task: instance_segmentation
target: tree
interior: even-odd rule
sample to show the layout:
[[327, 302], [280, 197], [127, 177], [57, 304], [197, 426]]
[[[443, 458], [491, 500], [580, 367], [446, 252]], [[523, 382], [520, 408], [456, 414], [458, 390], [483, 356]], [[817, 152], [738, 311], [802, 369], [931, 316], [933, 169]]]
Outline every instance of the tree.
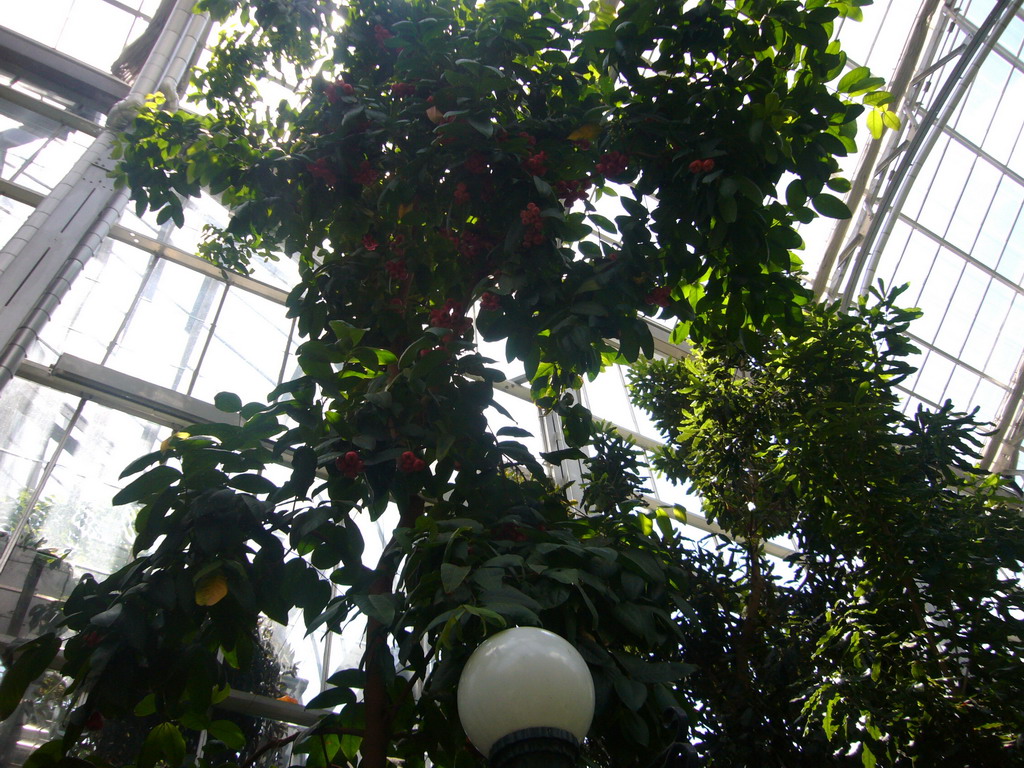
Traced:
[[[794, 224], [817, 215], [847, 216], [836, 158], [850, 152], [862, 102], [883, 113], [887, 96], [862, 68], [841, 75], [846, 60], [831, 36], [839, 15], [858, 15], [862, 0], [629, 2], [360, 0], [340, 10], [330, 3], [208, 0], [199, 4], [222, 16], [238, 10], [243, 25], [220, 40], [209, 67], [195, 78], [207, 113], [161, 112], [157, 99], [135, 119], [118, 171], [139, 209], [182, 223], [182, 199], [208, 189], [230, 208], [230, 224], [210, 233], [202, 252], [226, 268], [245, 269], [253, 258], [296, 257], [301, 276], [287, 303], [306, 341], [296, 350], [303, 375], [254, 404], [222, 392], [216, 405], [242, 416], [243, 426], [196, 425], [125, 469], [134, 478], [115, 500], [140, 503], [134, 561], [101, 583], [85, 580], [66, 603], [65, 664], [76, 706], [64, 737], [39, 750], [36, 766], [67, 764], [90, 718], [151, 712], [161, 719], [143, 746], [139, 766], [184, 761], [182, 728], [208, 728], [229, 667], [246, 665], [258, 616], [284, 622], [299, 607], [310, 631], [336, 631], [353, 614], [366, 616], [366, 651], [361, 668], [339, 672], [313, 705], [341, 708], [301, 739], [311, 766], [356, 761], [365, 768], [383, 768], [388, 757], [446, 765], [471, 758], [454, 725], [453, 685], [472, 644], [507, 624], [544, 624], [577, 645], [593, 668], [599, 696], [598, 724], [587, 755], [590, 764], [643, 765], [671, 738], [655, 726], [666, 706], [700, 706], [683, 685], [685, 639], [701, 620], [688, 601], [699, 575], [670, 528], [658, 536], [638, 497], [637, 459], [622, 440], [603, 434], [570, 391], [605, 365], [654, 354], [645, 313], [678, 319], [677, 340], [726, 339], [734, 348], [756, 349], [772, 331], [799, 329], [808, 295], [799, 283]], [[476, 351], [474, 336], [505, 341], [508, 358], [523, 360], [536, 402], [561, 416], [571, 449], [544, 459], [586, 458], [589, 469], [581, 504], [573, 504], [508, 427], [492, 435], [483, 416], [503, 375]], [[26, 648], [0, 695], [1, 712], [60, 645], [51, 635]], [[378, 563], [363, 562], [359, 517], [379, 518], [391, 505], [398, 513], [394, 534]], [[271, 75], [298, 79], [302, 101], [265, 113], [256, 83]], [[230, 764], [235, 746], [212, 741], [202, 764]], [[622, 206], [614, 219], [597, 212], [590, 189]], [[261, 473], [270, 464], [287, 468], [288, 480], [277, 485]], [[783, 200], [776, 190], [792, 174]]]
[[[1007, 766], [1024, 764], [1019, 741], [1024, 719], [1019, 693], [1024, 685], [1021, 624], [1024, 535], [1018, 487], [975, 471], [978, 423], [946, 403], [940, 410], [903, 414], [897, 385], [913, 370], [903, 359], [912, 349], [904, 332], [915, 311], [896, 308], [897, 290], [847, 316], [829, 307], [810, 307], [806, 324], [793, 335], [777, 334], [754, 355], [709, 344], [683, 363], [641, 362], [630, 374], [636, 400], [651, 411], [668, 445], [654, 463], [672, 478], [692, 483], [706, 515], [734, 535], [737, 543], [700, 552], [698, 569], [719, 577], [703, 596], [727, 616], [712, 633], [705, 612], [686, 641], [684, 659], [697, 667], [684, 686], [700, 708], [711, 752], [725, 758], [724, 765], [918, 765]], [[792, 574], [781, 573], [762, 552], [764, 541], [787, 536], [799, 552], [789, 562]]]

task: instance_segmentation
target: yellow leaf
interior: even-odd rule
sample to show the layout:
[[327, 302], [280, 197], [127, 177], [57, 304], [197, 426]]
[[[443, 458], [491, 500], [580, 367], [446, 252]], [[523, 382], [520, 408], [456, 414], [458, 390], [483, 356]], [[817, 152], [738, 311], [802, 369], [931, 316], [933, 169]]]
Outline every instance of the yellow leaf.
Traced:
[[188, 438], [190, 434], [186, 432], [175, 432], [162, 442], [160, 446], [161, 451], [168, 451], [176, 440]]
[[585, 124], [568, 135], [568, 139], [573, 141], [580, 140], [593, 140], [601, 133], [601, 126], [594, 124]]
[[411, 203], [404, 203], [399, 205], [398, 210], [398, 217], [400, 221], [403, 217], [404, 219], [405, 214], [409, 212], [413, 209], [414, 205]]
[[218, 571], [202, 578], [196, 585], [195, 594], [195, 600], [197, 605], [204, 606], [210, 606], [214, 605], [224, 598], [228, 593], [228, 587], [227, 582], [223, 574]]

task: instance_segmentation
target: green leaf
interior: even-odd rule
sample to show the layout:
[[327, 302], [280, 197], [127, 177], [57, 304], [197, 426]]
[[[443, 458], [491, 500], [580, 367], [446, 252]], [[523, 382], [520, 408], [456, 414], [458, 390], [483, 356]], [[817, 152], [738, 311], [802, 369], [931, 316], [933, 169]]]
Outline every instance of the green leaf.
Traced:
[[550, 452], [543, 452], [539, 455], [547, 462], [556, 465], [564, 461], [573, 460], [584, 460], [588, 457], [583, 451], [578, 448], [569, 448]]
[[841, 78], [837, 86], [838, 91], [842, 93], [849, 93], [856, 89], [858, 83], [870, 76], [870, 69], [864, 65], [853, 69]]
[[231, 413], [235, 413], [242, 409], [242, 402], [239, 396], [235, 393], [224, 391], [216, 394], [214, 398], [214, 405], [219, 410]]
[[181, 472], [177, 469], [163, 464], [151, 470], [130, 483], [113, 497], [112, 504], [116, 506], [140, 500], [155, 493], [163, 490], [182, 477]]
[[331, 709], [356, 702], [356, 695], [348, 686], [338, 686], [324, 690], [307, 703], [306, 707], [310, 709]]
[[245, 736], [238, 725], [228, 720], [215, 720], [208, 724], [207, 729], [210, 735], [222, 742], [229, 748], [235, 751], [241, 751], [245, 748], [246, 742]]
[[461, 566], [450, 563], [443, 563], [440, 568], [440, 574], [444, 591], [450, 594], [461, 585], [470, 571], [469, 566]]
[[837, 219], [849, 219], [852, 215], [850, 210], [843, 201], [836, 197], [827, 193], [823, 193], [814, 196], [811, 200], [813, 206], [821, 215]]
[[23, 768], [57, 768], [65, 758], [64, 753], [63, 739], [56, 739], [45, 743], [34, 750], [27, 758], [23, 764]]
[[646, 686], [623, 675], [616, 675], [613, 680], [613, 685], [617, 695], [620, 699], [630, 710], [635, 711], [639, 709], [643, 704], [647, 697], [647, 690]]
[[185, 741], [178, 727], [171, 723], [161, 723], [153, 728], [148, 735], [140, 751], [137, 763], [137, 768], [153, 768], [161, 761], [165, 761], [172, 768], [177, 768], [184, 760], [186, 748]]
[[883, 110], [875, 108], [868, 113], [867, 120], [868, 129], [872, 137], [876, 140], [880, 139], [884, 131], [884, 127]]
[[228, 481], [228, 485], [243, 491], [253, 494], [263, 494], [270, 493], [276, 490], [278, 486], [264, 476], [253, 474], [242, 474], [231, 477]]
[[359, 344], [366, 332], [366, 329], [358, 328], [346, 322], [339, 320], [333, 320], [327, 323], [339, 341], [344, 343], [347, 347], [354, 347]]
[[606, 232], [614, 234], [617, 234], [618, 231], [615, 225], [611, 220], [604, 216], [596, 213], [590, 213], [588, 218], [600, 228]]
[[118, 479], [122, 479], [128, 476], [136, 473], [149, 466], [162, 460], [165, 457], [163, 451], [156, 451], [145, 455], [133, 461], [123, 469]]
[[52, 631], [10, 650], [15, 662], [7, 670], [0, 682], [0, 719], [5, 719], [11, 715], [17, 707], [30, 684], [43, 674], [55, 657], [61, 646], [61, 641]]
[[138, 702], [133, 711], [136, 716], [143, 717], [154, 714], [156, 711], [156, 701], [155, 694], [150, 693]]
[[389, 625], [394, 619], [396, 612], [396, 596], [389, 594], [370, 594], [368, 595], [354, 595], [352, 599], [357, 608], [365, 614], [385, 625]]

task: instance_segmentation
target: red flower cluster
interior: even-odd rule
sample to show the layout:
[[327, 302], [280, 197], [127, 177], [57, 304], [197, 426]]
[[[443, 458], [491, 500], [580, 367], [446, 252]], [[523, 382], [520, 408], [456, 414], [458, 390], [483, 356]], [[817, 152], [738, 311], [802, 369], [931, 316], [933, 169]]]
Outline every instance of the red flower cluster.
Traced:
[[392, 97], [401, 98], [415, 94], [416, 86], [410, 83], [396, 82], [391, 85], [390, 89]]
[[644, 303], [665, 307], [670, 303], [671, 288], [664, 286], [655, 288], [645, 296]]
[[490, 239], [473, 231], [468, 230], [463, 232], [461, 236], [458, 240], [458, 248], [460, 255], [470, 259], [475, 259], [482, 255], [492, 248], [494, 244]]
[[332, 105], [336, 104], [342, 96], [352, 96], [355, 92], [354, 88], [350, 83], [345, 83], [343, 79], [339, 79], [325, 88], [325, 92], [328, 102]]
[[467, 185], [463, 182], [458, 182], [453, 195], [453, 199], [456, 204], [461, 205], [468, 204], [470, 200], [470, 196], [468, 192]]
[[548, 172], [547, 161], [547, 155], [544, 150], [535, 154], [530, 155], [530, 157], [523, 162], [524, 169], [533, 176], [543, 176]]
[[540, 210], [536, 204], [531, 202], [526, 208], [520, 212], [520, 217], [525, 229], [522, 243], [524, 247], [538, 246], [544, 242], [543, 223]]
[[517, 542], [524, 542], [527, 538], [519, 526], [512, 523], [504, 523], [494, 529], [491, 535], [494, 540], [505, 540]]
[[374, 36], [376, 41], [379, 45], [383, 46], [386, 41], [394, 37], [392, 33], [381, 25], [378, 24], [374, 26]]
[[431, 327], [448, 328], [459, 334], [465, 333], [471, 326], [471, 320], [465, 316], [463, 304], [453, 299], [448, 299], [442, 308], [431, 310], [429, 314], [429, 320]]
[[425, 461], [417, 456], [413, 451], [406, 451], [402, 453], [397, 462], [398, 470], [404, 473], [410, 473], [423, 471], [426, 467]]
[[715, 167], [715, 161], [709, 158], [707, 159], [699, 160], [695, 160], [690, 163], [688, 167], [691, 174], [706, 173], [712, 171]]
[[557, 197], [563, 201], [567, 207], [571, 206], [577, 201], [583, 201], [587, 199], [592, 182], [587, 179], [575, 180], [559, 181], [554, 184], [554, 189]]
[[350, 451], [342, 456], [337, 458], [335, 464], [338, 470], [346, 477], [353, 478], [364, 471], [364, 462], [356, 451]]
[[629, 161], [629, 157], [624, 153], [617, 151], [611, 151], [603, 155], [596, 166], [597, 172], [607, 177], [612, 177], [620, 175], [624, 173], [628, 167]]
[[307, 163], [306, 170], [315, 178], [320, 179], [330, 186], [336, 185], [338, 178], [334, 171], [330, 166], [326, 158], [321, 158], [312, 163]]
[[409, 276], [404, 259], [394, 259], [386, 262], [384, 266], [389, 276], [394, 280], [400, 282], [406, 280]]
[[379, 172], [371, 166], [369, 160], [363, 160], [358, 171], [352, 177], [355, 182], [364, 186], [368, 186], [377, 181], [380, 176]]
[[491, 292], [486, 292], [481, 296], [480, 303], [480, 308], [484, 311], [495, 311], [501, 308], [501, 297]]
[[482, 174], [487, 173], [488, 167], [486, 159], [482, 153], [476, 152], [472, 152], [467, 158], [464, 163], [464, 167], [469, 173], [476, 174]]
[[517, 134], [519, 138], [525, 139], [529, 148], [535, 147], [537, 141], [536, 137], [526, 132], [521, 132]]
[[363, 247], [370, 251], [375, 251], [379, 247], [379, 243], [372, 235], [368, 233], [363, 236], [362, 241]]

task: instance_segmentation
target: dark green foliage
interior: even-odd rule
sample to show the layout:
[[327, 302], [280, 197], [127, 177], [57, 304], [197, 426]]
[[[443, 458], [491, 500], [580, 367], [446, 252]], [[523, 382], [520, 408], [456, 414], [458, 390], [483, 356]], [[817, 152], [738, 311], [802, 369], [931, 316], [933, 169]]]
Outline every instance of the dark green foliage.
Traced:
[[[634, 396], [651, 412], [669, 445], [654, 463], [668, 475], [693, 484], [706, 515], [745, 543], [724, 548], [712, 567], [736, 572], [736, 582], [721, 585], [721, 601], [736, 619], [722, 637], [700, 639], [699, 672], [688, 679], [722, 765], [847, 765], [851, 756], [864, 765], [903, 766], [929, 764], [1004, 766], [1024, 764], [1017, 740], [1024, 725], [1022, 642], [1024, 535], [1016, 488], [974, 473], [977, 423], [948, 404], [936, 412], [901, 413], [896, 385], [912, 371], [903, 358], [911, 349], [903, 332], [915, 312], [895, 308], [896, 291], [848, 317], [824, 306], [810, 309], [806, 326], [789, 335], [776, 334], [757, 355], [738, 355], [709, 345], [682, 364], [642, 363], [631, 373]], [[778, 535], [790, 538], [799, 554], [790, 559], [791, 577], [773, 576], [760, 544]]]
[[[678, 320], [676, 340], [725, 339], [727, 348], [755, 354], [775, 333], [801, 334], [808, 295], [798, 279], [796, 222], [849, 214], [825, 189], [844, 190], [836, 158], [851, 151], [862, 101], [880, 108], [887, 98], [866, 74], [832, 89], [846, 61], [831, 35], [840, 14], [857, 15], [859, 0], [626, 1], [617, 7], [557, 0], [359, 0], [341, 10], [324, 3], [211, 0], [202, 6], [254, 22], [220, 41], [209, 68], [195, 78], [204, 115], [144, 109], [120, 147], [119, 180], [129, 187], [138, 209], [181, 224], [184, 198], [210, 192], [230, 209], [230, 223], [207, 234], [203, 255], [228, 269], [244, 270], [253, 258], [296, 257], [300, 276], [286, 303], [304, 341], [295, 350], [302, 374], [255, 404], [224, 393], [214, 401], [241, 423], [194, 425], [125, 470], [136, 477], [116, 497], [139, 505], [137, 559], [101, 583], [83, 582], [66, 605], [65, 665], [76, 707], [63, 739], [37, 752], [37, 767], [59, 765], [92, 715], [130, 716], [141, 704], [159, 720], [143, 747], [142, 763], [178, 762], [187, 730], [216, 729], [215, 706], [226, 690], [227, 668], [246, 668], [260, 615], [282, 622], [298, 607], [310, 631], [335, 631], [356, 615], [366, 620], [366, 651], [359, 669], [338, 671], [316, 704], [339, 708], [295, 743], [312, 768], [359, 762], [360, 768], [384, 768], [393, 757], [408, 767], [479, 764], [455, 726], [454, 684], [473, 643], [507, 624], [539, 624], [555, 629], [580, 647], [595, 673], [600, 710], [586, 756], [589, 764], [645, 767], [674, 735], [661, 727], [663, 709], [680, 706], [707, 720], [709, 748], [724, 759], [748, 742], [775, 744], [758, 725], [761, 713], [792, 709], [787, 688], [764, 700], [748, 694], [737, 666], [721, 655], [742, 623], [743, 599], [730, 582], [736, 566], [679, 536], [668, 513], [643, 510], [639, 460], [630, 444], [600, 432], [568, 391], [609, 364], [654, 355], [654, 343], [643, 314]], [[537, 403], [561, 416], [569, 449], [547, 460], [581, 459], [592, 442], [580, 505], [552, 483], [515, 428], [490, 432], [485, 418], [503, 374], [477, 352], [476, 337], [504, 343], [508, 360], [522, 360]], [[365, 561], [359, 523], [392, 511], [398, 521], [378, 563]], [[301, 99], [268, 112], [257, 100], [257, 82], [273, 76], [297, 77]], [[259, 749], [227, 740], [202, 766], [238, 764]], [[715, 677], [733, 693], [733, 710], [704, 710]], [[621, 203], [622, 213], [601, 214], [585, 193], [587, 184]], [[776, 737], [789, 749], [816, 711]], [[715, 514], [729, 519], [737, 486]], [[794, 178], [781, 199], [776, 186], [787, 173]], [[828, 749], [820, 726], [810, 740]]]

